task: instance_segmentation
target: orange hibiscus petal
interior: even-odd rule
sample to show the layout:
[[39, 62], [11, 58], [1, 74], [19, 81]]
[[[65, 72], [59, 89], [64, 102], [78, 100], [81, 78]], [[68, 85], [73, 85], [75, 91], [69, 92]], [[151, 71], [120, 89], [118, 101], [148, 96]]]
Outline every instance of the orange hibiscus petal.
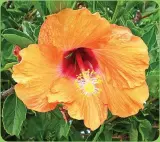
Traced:
[[[20, 54], [22, 58], [21, 62], [13, 67], [13, 74], [12, 76], [14, 80], [18, 83], [15, 88], [16, 93], [19, 98], [25, 103], [28, 108], [38, 111], [43, 112], [51, 110], [56, 106], [57, 102], [49, 103], [48, 100], [47, 95], [50, 94], [54, 95], [50, 90], [54, 83], [60, 76], [60, 75], [58, 68], [59, 58], [56, 56], [57, 52], [56, 48], [54, 48], [54, 52], [41, 52], [39, 46], [34, 44], [20, 51]], [[44, 56], [44, 54], [46, 54], [49, 56]], [[46, 50], [48, 50], [47, 48], [51, 48], [49, 47], [46, 48]]]
[[145, 69], [147, 69], [149, 60], [147, 47], [140, 37], [139, 39], [139, 37], [132, 35], [132, 34], [129, 29], [121, 26], [111, 25], [111, 30], [106, 37], [107, 44], [102, 46], [98, 49], [95, 49], [94, 52], [96, 55], [98, 62], [99, 60], [99, 65], [102, 72], [106, 77], [105, 79], [111, 84], [115, 87], [124, 88], [133, 88], [140, 85], [145, 82]]
[[107, 111], [106, 107], [102, 102], [101, 98], [97, 95], [86, 96], [82, 94], [75, 94], [80, 96], [72, 103], [67, 105], [68, 112], [71, 117], [79, 120], [84, 119], [84, 123], [86, 127], [91, 128], [89, 129], [94, 130], [98, 128], [106, 119], [107, 115]]
[[[30, 109], [40, 112], [46, 112], [52, 110], [56, 107], [57, 103], [57, 102], [50, 103], [48, 102], [48, 98], [46, 96], [49, 92], [43, 90], [43, 88], [40, 89], [38, 85], [36, 86], [28, 86], [25, 84], [26, 85], [21, 84], [17, 84], [15, 87], [15, 90], [16, 94], [23, 102], [27, 107], [29, 109]], [[40, 87], [42, 87], [41, 85]]]
[[137, 114], [139, 110], [143, 108], [143, 105], [148, 98], [149, 94], [148, 89], [148, 85], [147, 87], [146, 83], [145, 83], [140, 86], [131, 89], [125, 88], [125, 89], [123, 88], [113, 87], [112, 84], [107, 84], [106, 82], [106, 89], [108, 93], [105, 95], [107, 95], [108, 103], [108, 107], [110, 111], [111, 111], [113, 115], [117, 115], [121, 117], [126, 117], [132, 115]]
[[58, 48], [65, 49], [63, 50], [68, 50], [72, 48], [84, 47], [88, 44], [97, 41], [98, 43], [100, 39], [105, 35], [106, 35], [109, 28], [109, 22], [105, 19], [100, 17], [99, 14], [91, 14], [88, 9], [83, 8], [85, 9], [74, 10], [70, 9], [66, 9], [59, 12], [59, 13], [48, 16], [46, 20], [43, 24], [40, 30], [38, 42], [40, 44], [45, 44], [52, 45]]
[[53, 102], [65, 102], [69, 103], [73, 101], [75, 99], [76, 91], [75, 89], [77, 89], [73, 87], [73, 83], [72, 80], [66, 79], [68, 78], [62, 78], [62, 77], [58, 79], [55, 83], [55, 85], [54, 83], [51, 89], [50, 89], [52, 93], [47, 95], [48, 99], [48, 102], [52, 103]]

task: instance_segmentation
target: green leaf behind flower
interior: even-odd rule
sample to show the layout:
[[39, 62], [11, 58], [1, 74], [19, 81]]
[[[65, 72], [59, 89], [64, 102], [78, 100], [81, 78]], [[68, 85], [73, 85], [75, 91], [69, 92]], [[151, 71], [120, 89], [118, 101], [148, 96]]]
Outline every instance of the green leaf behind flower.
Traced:
[[21, 130], [21, 129], [23, 122], [26, 118], [26, 114], [27, 110], [23, 103], [15, 96], [17, 95], [12, 95], [8, 97], [5, 101], [3, 106], [2, 119], [4, 127], [8, 134], [9, 133], [10, 135], [14, 135], [18, 136]]

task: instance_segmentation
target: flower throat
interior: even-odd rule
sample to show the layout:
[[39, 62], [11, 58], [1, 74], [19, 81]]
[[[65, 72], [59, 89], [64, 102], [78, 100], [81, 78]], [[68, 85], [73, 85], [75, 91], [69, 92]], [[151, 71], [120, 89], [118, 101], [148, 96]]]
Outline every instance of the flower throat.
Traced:
[[88, 96], [91, 95], [97, 94], [101, 91], [100, 90], [98, 86], [101, 82], [100, 76], [95, 72], [98, 68], [98, 63], [91, 49], [83, 48], [79, 48], [71, 51], [67, 51], [64, 55], [63, 58], [62, 71], [65, 76], [75, 78], [75, 83], [76, 85], [82, 93]]
[[95, 72], [98, 68], [98, 63], [96, 59], [94, 54], [91, 49], [85, 48], [81, 48], [83, 47], [75, 49], [74, 50], [66, 51], [63, 56], [62, 65], [62, 73], [66, 76], [73, 78], [75, 78], [83, 71], [81, 70], [86, 71], [88, 70], [88, 69], [92, 71], [94, 70]]

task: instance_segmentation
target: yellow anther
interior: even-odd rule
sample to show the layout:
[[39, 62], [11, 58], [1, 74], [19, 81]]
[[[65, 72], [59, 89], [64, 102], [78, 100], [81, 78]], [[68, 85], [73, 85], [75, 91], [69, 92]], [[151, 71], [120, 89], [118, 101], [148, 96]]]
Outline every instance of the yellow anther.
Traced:
[[94, 93], [95, 89], [95, 85], [90, 82], [86, 82], [84, 86], [84, 91], [90, 93]]
[[97, 73], [93, 71], [87, 70], [88, 71], [83, 71], [82, 73], [78, 75], [77, 80], [76, 78], [75, 82], [77, 86], [82, 92], [82, 93], [86, 95], [90, 95], [99, 94], [101, 90], [98, 85], [98, 84], [102, 83], [102, 81], [100, 77]]

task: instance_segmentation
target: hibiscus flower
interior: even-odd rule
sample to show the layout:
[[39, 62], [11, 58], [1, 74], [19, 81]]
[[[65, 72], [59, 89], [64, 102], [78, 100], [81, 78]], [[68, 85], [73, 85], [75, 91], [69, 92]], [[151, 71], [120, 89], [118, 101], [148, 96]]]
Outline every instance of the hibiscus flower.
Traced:
[[65, 9], [56, 14], [49, 15], [41, 27], [39, 35], [38, 44], [32, 44], [20, 51], [20, 55], [22, 59], [19, 64], [15, 65], [13, 69], [13, 77], [17, 83], [15, 89], [17, 95], [29, 109], [41, 112], [46, 112], [54, 109], [58, 103], [63, 103], [69, 114], [73, 119], [84, 120], [84, 125], [92, 130], [96, 129], [107, 119], [107, 110], [109, 109], [113, 114], [121, 117], [125, 117], [136, 114], [143, 106], [148, 97], [148, 87], [145, 80], [145, 71], [148, 67], [149, 60], [147, 47], [141, 38], [133, 35], [128, 28], [111, 24], [97, 13], [93, 14], [85, 8], [80, 10]]

